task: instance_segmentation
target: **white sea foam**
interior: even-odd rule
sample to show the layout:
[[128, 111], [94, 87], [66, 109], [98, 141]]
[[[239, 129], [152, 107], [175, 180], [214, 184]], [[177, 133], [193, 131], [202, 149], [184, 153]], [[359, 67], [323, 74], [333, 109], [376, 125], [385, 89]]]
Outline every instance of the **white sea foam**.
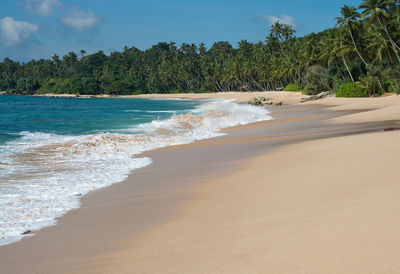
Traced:
[[166, 146], [189, 143], [197, 140], [219, 136], [223, 134], [220, 130], [227, 127], [259, 121], [271, 119], [266, 109], [247, 105], [239, 105], [227, 100], [205, 102], [188, 114], [176, 114], [166, 120], [156, 120], [139, 126], [130, 130], [138, 134], [128, 134], [106, 133], [78, 136], [64, 136], [52, 134], [23, 132], [20, 138], [0, 148], [0, 209], [0, 244], [5, 244], [21, 239], [23, 231], [30, 230], [36, 230], [56, 223], [56, 219], [69, 210], [79, 207], [79, 198], [92, 190], [108, 186], [114, 183], [123, 181], [132, 170], [146, 166], [151, 163], [151, 158], [137, 157], [133, 156], [145, 151]]

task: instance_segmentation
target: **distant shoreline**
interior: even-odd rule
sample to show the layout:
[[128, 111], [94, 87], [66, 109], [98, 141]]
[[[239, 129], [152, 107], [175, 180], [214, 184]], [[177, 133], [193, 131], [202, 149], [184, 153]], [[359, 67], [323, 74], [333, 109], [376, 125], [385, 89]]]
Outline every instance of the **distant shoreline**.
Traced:
[[81, 94], [83, 95], [77, 94], [51, 94], [53, 93], [45, 94], [17, 94], [5, 92], [0, 92], [0, 95], [22, 96], [39, 97], [61, 98], [115, 98], [120, 96], [114, 95], [107, 95], [103, 94], [99, 95], [87, 95]]

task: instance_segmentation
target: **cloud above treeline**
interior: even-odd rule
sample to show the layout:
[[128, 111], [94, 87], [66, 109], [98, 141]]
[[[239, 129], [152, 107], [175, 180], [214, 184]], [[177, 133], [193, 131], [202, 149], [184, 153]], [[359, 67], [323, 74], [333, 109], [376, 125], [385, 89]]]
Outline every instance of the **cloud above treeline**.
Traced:
[[74, 29], [78, 31], [87, 31], [95, 28], [99, 25], [100, 21], [100, 17], [98, 15], [91, 11], [85, 11], [78, 9], [72, 9], [67, 15], [62, 18], [61, 17], [61, 22], [66, 26], [70, 28]]
[[298, 27], [299, 25], [293, 17], [284, 14], [280, 16], [265, 14], [266, 15], [261, 15], [260, 18], [267, 19], [271, 26], [272, 25], [278, 21], [282, 24], [285, 24], [290, 25], [294, 28]]
[[34, 12], [35, 14], [43, 16], [47, 16], [51, 14], [53, 11], [55, 9], [62, 6], [62, 3], [58, 0], [26, 0], [23, 4], [24, 8], [28, 11]]
[[[91, 10], [82, 10], [79, 6], [66, 4], [58, 0], [25, 0], [22, 2], [17, 2], [17, 4], [28, 12], [35, 16], [44, 16], [56, 18], [60, 23], [59, 29], [62, 33], [62, 27], [76, 32], [83, 32], [95, 29], [101, 22], [101, 17]], [[36, 34], [39, 34], [40, 27], [37, 23], [25, 21], [20, 21], [10, 16], [0, 18], [0, 40], [2, 41], [2, 45], [9, 48], [17, 45], [22, 44]]]
[[37, 33], [39, 29], [38, 25], [24, 21], [18, 21], [11, 17], [6, 17], [0, 20], [0, 28], [1, 38], [3, 42], [6, 46], [13, 46], [18, 44], [25, 40], [29, 39], [33, 34]]

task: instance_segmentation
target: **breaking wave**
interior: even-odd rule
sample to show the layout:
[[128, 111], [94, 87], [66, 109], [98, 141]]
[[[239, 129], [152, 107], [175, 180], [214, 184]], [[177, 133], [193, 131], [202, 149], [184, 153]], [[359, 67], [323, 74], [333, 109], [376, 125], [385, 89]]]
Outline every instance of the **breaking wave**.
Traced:
[[56, 224], [56, 219], [70, 210], [80, 206], [79, 198], [90, 191], [108, 186], [126, 179], [129, 173], [138, 168], [144, 167], [152, 163], [150, 158], [134, 156], [146, 151], [167, 146], [190, 143], [194, 141], [223, 135], [221, 129], [233, 126], [271, 119], [266, 109], [247, 105], [237, 104], [227, 100], [206, 102], [190, 112], [185, 114], [175, 113], [171, 118], [164, 120], [156, 120], [127, 129], [128, 134], [112, 133], [98, 133], [89, 135], [69, 136], [36, 132], [22, 132], [19, 138], [0, 147], [0, 208], [4, 209], [0, 212], [0, 244], [6, 244], [23, 238], [22, 233], [27, 230], [36, 230], [43, 227]]

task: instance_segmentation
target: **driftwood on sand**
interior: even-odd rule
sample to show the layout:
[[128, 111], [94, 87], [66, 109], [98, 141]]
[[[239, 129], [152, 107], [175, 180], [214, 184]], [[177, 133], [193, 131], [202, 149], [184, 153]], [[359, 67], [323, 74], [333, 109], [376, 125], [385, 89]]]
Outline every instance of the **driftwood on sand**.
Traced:
[[302, 102], [312, 101], [324, 98], [328, 96], [332, 95], [332, 91], [325, 91], [327, 92], [323, 92], [316, 94], [318, 95], [309, 96], [311, 97], [302, 98], [301, 101]]

